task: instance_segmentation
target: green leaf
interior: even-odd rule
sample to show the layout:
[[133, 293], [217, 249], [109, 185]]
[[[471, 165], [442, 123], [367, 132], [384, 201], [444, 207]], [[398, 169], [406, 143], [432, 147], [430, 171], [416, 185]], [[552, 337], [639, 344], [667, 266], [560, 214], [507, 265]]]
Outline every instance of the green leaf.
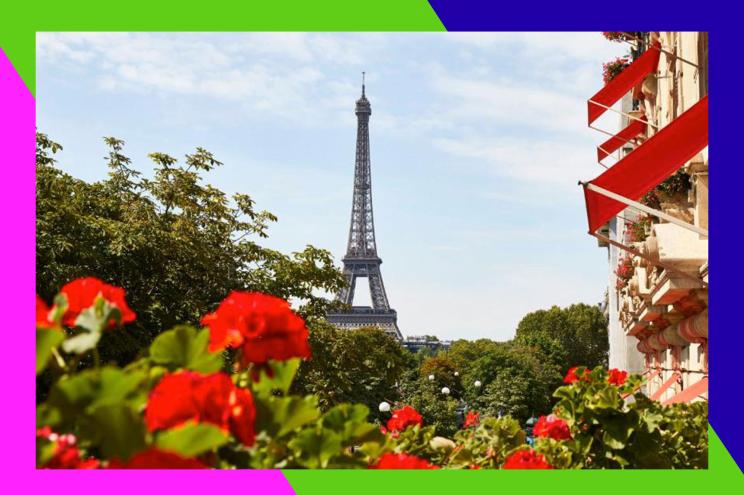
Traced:
[[100, 446], [103, 456], [110, 459], [117, 459], [126, 460], [135, 453], [145, 448], [145, 427], [140, 414], [136, 412], [129, 406], [122, 404], [112, 404], [97, 407], [82, 423], [81, 436]]
[[317, 406], [317, 397], [309, 396], [303, 398], [294, 396], [287, 397], [263, 396], [254, 397], [256, 409], [256, 431], [264, 431], [273, 438], [281, 437], [317, 419], [320, 415]]
[[261, 368], [259, 372], [259, 380], [253, 384], [253, 389], [256, 393], [261, 394], [268, 395], [275, 391], [279, 391], [283, 393], [287, 393], [301, 363], [301, 358], [292, 358], [285, 361], [271, 361], [267, 364], [270, 368], [271, 372], [270, 374], [266, 368]]
[[211, 424], [190, 422], [176, 428], [164, 431], [158, 434], [155, 441], [157, 447], [164, 450], [178, 453], [185, 457], [194, 457], [215, 449], [225, 444], [229, 440], [229, 436], [219, 428]]
[[321, 425], [325, 428], [338, 432], [341, 436], [344, 445], [356, 444], [375, 439], [381, 439], [382, 436], [377, 425], [367, 422], [369, 410], [366, 406], [359, 404], [340, 404], [331, 409], [324, 414], [321, 420]]
[[68, 307], [68, 300], [65, 294], [60, 293], [55, 296], [54, 300], [54, 304], [50, 313], [51, 321], [54, 321], [57, 325], [61, 324], [62, 318]]
[[296, 460], [305, 467], [310, 468], [326, 468], [330, 460], [338, 454], [342, 453], [342, 443], [341, 436], [337, 433], [330, 430], [321, 428], [322, 429], [308, 429], [302, 431], [288, 443], [289, 448], [295, 452]]
[[43, 466], [53, 458], [55, 453], [57, 450], [55, 443], [51, 442], [44, 438], [37, 437], [36, 446], [36, 464], [37, 468]]
[[198, 330], [189, 326], [179, 326], [162, 333], [154, 340], [150, 347], [150, 358], [154, 363], [165, 366], [172, 370], [179, 368], [184, 368], [205, 373], [215, 372], [222, 368], [222, 357], [220, 353], [212, 353], [208, 352], [209, 329]]
[[91, 414], [93, 409], [100, 406], [120, 404], [126, 402], [139, 409], [145, 401], [145, 391], [143, 385], [148, 377], [144, 371], [134, 371], [124, 372], [114, 367], [105, 367], [99, 370], [87, 370], [71, 377], [61, 380], [54, 385], [44, 408], [44, 415], [54, 421], [73, 425], [80, 415]]
[[618, 418], [608, 418], [603, 422], [604, 430], [602, 440], [605, 445], [612, 449], [624, 449], [634, 429], [625, 416]]
[[46, 366], [49, 360], [52, 356], [53, 349], [59, 345], [64, 339], [64, 334], [60, 331], [52, 329], [41, 329], [37, 328], [36, 333], [36, 374], [39, 374]]

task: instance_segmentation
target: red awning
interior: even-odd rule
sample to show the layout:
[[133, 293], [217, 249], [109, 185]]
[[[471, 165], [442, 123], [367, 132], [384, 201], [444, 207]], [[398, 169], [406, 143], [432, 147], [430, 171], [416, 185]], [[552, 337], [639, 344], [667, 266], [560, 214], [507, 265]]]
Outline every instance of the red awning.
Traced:
[[652, 46], [631, 64], [593, 96], [588, 100], [588, 124], [590, 125], [607, 110], [605, 107], [610, 107], [619, 100], [635, 86], [651, 73], [657, 70], [660, 54], [660, 44], [657, 43]]
[[645, 121], [645, 116], [641, 117], [644, 121], [636, 120], [632, 120], [631, 123], [617, 134], [600, 145], [597, 149], [598, 162], [600, 162], [611, 153], [613, 152], [640, 134], [646, 132], [647, 124]]
[[705, 377], [664, 402], [662, 403], [665, 405], [677, 403], [687, 403], [704, 393], [708, 392], [708, 378]]
[[663, 395], [665, 391], [673, 385], [677, 381], [680, 376], [677, 372], [674, 372], [670, 378], [665, 382], [662, 385], [650, 398], [653, 400], [657, 400]]
[[[708, 100], [706, 96], [676, 119], [663, 128], [644, 143], [590, 183], [629, 199], [638, 200], [666, 179], [703, 149], [708, 144]], [[589, 227], [592, 234], [614, 216], [626, 208], [624, 204], [584, 187]]]

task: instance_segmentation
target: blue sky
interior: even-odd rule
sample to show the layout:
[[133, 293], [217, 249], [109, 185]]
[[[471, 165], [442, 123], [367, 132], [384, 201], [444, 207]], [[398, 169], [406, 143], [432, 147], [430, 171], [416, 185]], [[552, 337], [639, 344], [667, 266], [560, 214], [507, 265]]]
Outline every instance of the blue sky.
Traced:
[[[587, 233], [583, 196], [576, 182], [599, 175], [595, 147], [605, 137], [586, 128], [586, 99], [601, 87], [601, 64], [627, 51], [627, 46], [606, 41], [599, 33], [180, 33], [39, 33], [37, 40], [37, 128], [65, 146], [59, 164], [65, 171], [89, 181], [106, 178], [104, 135], [126, 140], [125, 152], [145, 175], [153, 170], [146, 154], [158, 150], [180, 158], [202, 145], [226, 164], [209, 175], [207, 181], [228, 192], [245, 192], [278, 217], [265, 244], [289, 253], [310, 244], [331, 250], [339, 261], [345, 252], [351, 203], [356, 124], [353, 104], [359, 96], [361, 71], [367, 71], [367, 95], [372, 104], [371, 141], [373, 192], [377, 240], [387, 292], [404, 335], [434, 334], [442, 338], [511, 338], [519, 320], [529, 311], [577, 302], [598, 303], [607, 285], [607, 255]], [[616, 129], [618, 119], [609, 112], [599, 123], [604, 129]], [[369, 294], [358, 291], [356, 303], [369, 301]]]

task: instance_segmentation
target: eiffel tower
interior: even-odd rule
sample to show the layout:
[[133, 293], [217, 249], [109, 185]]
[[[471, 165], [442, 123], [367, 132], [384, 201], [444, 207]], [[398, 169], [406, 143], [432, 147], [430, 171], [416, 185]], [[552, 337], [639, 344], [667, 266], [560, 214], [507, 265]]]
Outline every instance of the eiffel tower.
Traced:
[[[397, 325], [397, 312], [390, 307], [383, 283], [380, 267], [382, 261], [377, 252], [373, 216], [371, 182], [371, 166], [369, 148], [369, 121], [371, 113], [370, 103], [365, 94], [364, 72], [361, 97], [356, 103], [356, 114], [358, 119], [353, 197], [347, 252], [343, 260], [344, 270], [347, 286], [339, 292], [336, 298], [352, 307], [349, 312], [328, 313], [327, 320], [340, 328], [351, 329], [373, 326], [379, 327], [398, 340], [402, 340], [402, 335]], [[358, 278], [367, 278], [373, 306], [352, 306]]]

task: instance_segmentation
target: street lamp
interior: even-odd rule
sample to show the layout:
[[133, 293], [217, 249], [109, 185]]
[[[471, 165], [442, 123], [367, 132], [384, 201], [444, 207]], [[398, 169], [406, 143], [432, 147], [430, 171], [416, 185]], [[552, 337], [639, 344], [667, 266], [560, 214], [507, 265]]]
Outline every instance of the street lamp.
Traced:
[[450, 394], [450, 389], [448, 387], [444, 387], [441, 389], [441, 393], [446, 396]]
[[480, 388], [482, 385], [482, 384], [480, 380], [476, 380], [474, 383], [474, 385], [476, 388]]
[[435, 377], [433, 374], [431, 374], [428, 376], [428, 380], [430, 381], [434, 381]]
[[389, 403], [385, 401], [384, 401], [379, 404], [378, 408], [381, 413], [386, 413], [390, 411], [391, 407]]
[[455, 377], [458, 377], [459, 376], [459, 372], [455, 371], [454, 374]]

